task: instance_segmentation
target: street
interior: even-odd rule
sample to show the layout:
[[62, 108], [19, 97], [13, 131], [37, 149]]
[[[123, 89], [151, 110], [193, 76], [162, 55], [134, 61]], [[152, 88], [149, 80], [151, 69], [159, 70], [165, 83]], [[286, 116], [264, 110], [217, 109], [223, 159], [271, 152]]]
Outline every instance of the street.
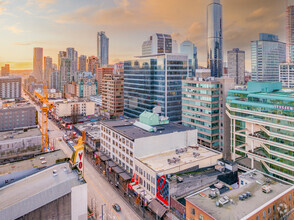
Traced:
[[[84, 168], [85, 170], [85, 179], [88, 184], [88, 205], [91, 210], [93, 210], [95, 219], [101, 219], [102, 211], [103, 206], [103, 220], [136, 220], [140, 218], [132, 209], [129, 204], [124, 201], [121, 197], [113, 188], [92, 166], [85, 158]], [[70, 159], [72, 155], [72, 151], [68, 145], [64, 142], [62, 138], [64, 134], [54, 123], [54, 122], [48, 119], [49, 139], [50, 144], [53, 143], [55, 144], [55, 148], [63, 150]], [[38, 112], [38, 119], [40, 125], [41, 119], [40, 108], [34, 103], [24, 94], [24, 98], [30, 101], [31, 104], [35, 106]], [[121, 208], [121, 212], [116, 212], [112, 207], [113, 203], [117, 203]]]

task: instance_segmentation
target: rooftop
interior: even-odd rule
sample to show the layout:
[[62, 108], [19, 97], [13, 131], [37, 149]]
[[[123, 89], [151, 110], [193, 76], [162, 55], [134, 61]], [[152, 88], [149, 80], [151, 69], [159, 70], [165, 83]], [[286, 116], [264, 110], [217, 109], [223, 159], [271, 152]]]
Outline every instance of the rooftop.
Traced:
[[100, 138], [100, 121], [95, 121], [97, 122], [88, 122], [81, 124], [74, 125], [74, 127], [80, 131], [84, 131], [90, 136], [93, 138], [98, 139]]
[[[0, 188], [1, 199], [0, 202], [0, 216], [4, 219], [16, 219], [22, 216], [27, 213], [32, 211], [53, 201], [67, 194], [71, 193], [72, 186], [73, 187], [84, 183], [84, 181], [79, 180], [77, 172], [75, 170], [71, 170], [68, 163], [62, 163], [50, 167], [44, 170], [13, 183], [4, 187]], [[57, 173], [57, 175], [53, 175], [54, 169]]]
[[171, 133], [176, 132], [181, 132], [189, 130], [195, 130], [192, 128], [188, 127], [178, 124], [171, 122], [168, 124], [162, 124], [157, 126], [153, 126], [153, 128], [157, 128], [155, 132], [150, 132], [143, 129], [139, 127], [134, 125], [134, 123], [138, 120], [136, 119], [126, 119], [122, 120], [117, 120], [103, 121], [100, 123], [111, 129], [130, 139], [134, 140], [140, 138], [148, 137], [156, 135], [162, 135]]
[[[232, 189], [227, 191], [219, 196], [215, 199], [209, 198], [210, 188], [203, 189], [197, 193], [190, 196], [186, 197], [186, 200], [193, 204], [207, 213], [214, 218], [220, 220], [230, 220], [241, 219], [258, 208], [264, 205], [269, 201], [294, 186], [292, 186], [274, 179], [269, 179], [269, 177], [264, 175], [257, 171], [254, 170], [250, 172], [239, 176], [239, 179], [248, 180], [248, 184], [237, 189]], [[229, 202], [221, 207], [217, 207], [216, 203], [218, 200], [226, 195], [233, 202]], [[270, 186], [272, 191], [269, 193], [263, 193], [262, 188], [263, 184], [268, 183], [268, 180], [270, 180]], [[243, 201], [239, 200], [239, 195], [246, 194], [244, 193], [251, 192], [251, 196]]]
[[[154, 155], [139, 158], [140, 161], [158, 173], [162, 173], [167, 174], [178, 172], [191, 167], [196, 166], [200, 164], [200, 162], [202, 166], [204, 160], [208, 161], [210, 162], [206, 164], [209, 166], [215, 165], [218, 159], [222, 158], [222, 153], [213, 150], [208, 148], [202, 147], [186, 147], [181, 149], [173, 150]], [[210, 158], [215, 156], [219, 156], [215, 161], [206, 159]], [[176, 162], [169, 161], [174, 159], [175, 157], [180, 159]]]
[[14, 109], [19, 108], [35, 108], [34, 106], [28, 103], [13, 103], [10, 105], [6, 105], [2, 107], [0, 107], [0, 110]]
[[[68, 158], [62, 150], [56, 150], [58, 151], [54, 151], [46, 153], [41, 154], [29, 159], [24, 160], [16, 162], [10, 163], [5, 164], [0, 166], [0, 176], [3, 175], [19, 171], [35, 168], [43, 168], [47, 166], [50, 166], [56, 163], [56, 161], [61, 159]], [[44, 159], [40, 161], [40, 157], [44, 157]], [[46, 164], [42, 164], [42, 161], [46, 161]]]
[[5, 141], [18, 139], [32, 137], [36, 136], [40, 136], [42, 135], [40, 129], [38, 128], [31, 128], [24, 132], [23, 130], [15, 131], [8, 131], [0, 132], [0, 141]]

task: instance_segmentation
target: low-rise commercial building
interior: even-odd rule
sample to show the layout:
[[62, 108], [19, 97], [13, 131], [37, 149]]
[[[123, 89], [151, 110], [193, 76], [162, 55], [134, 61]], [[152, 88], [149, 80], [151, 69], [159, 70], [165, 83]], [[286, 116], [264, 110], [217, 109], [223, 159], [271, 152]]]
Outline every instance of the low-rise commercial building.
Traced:
[[19, 76], [4, 76], [0, 77], [0, 99], [4, 99], [17, 98], [21, 97], [21, 77]]
[[94, 150], [99, 150], [100, 146], [100, 121], [93, 122], [89, 121], [91, 122], [86, 122], [82, 124], [78, 124], [73, 126], [73, 130], [75, 130], [78, 134], [78, 135], [82, 136], [83, 131], [85, 131], [85, 143]]
[[287, 181], [294, 182], [294, 134], [293, 130], [294, 120], [294, 90], [282, 90], [282, 82], [248, 82], [246, 90], [236, 89], [229, 90], [227, 100], [227, 113], [231, 121], [231, 139], [232, 159], [238, 163], [240, 169], [258, 169], [269, 174]]
[[83, 116], [93, 115], [95, 110], [95, 104], [94, 102], [84, 101], [65, 101], [62, 103], [56, 103], [56, 104], [53, 111], [55, 115], [56, 118], [68, 117], [70, 116], [77, 115], [85, 115]]
[[221, 220], [238, 219], [242, 220], [281, 219], [294, 219], [293, 206], [294, 186], [262, 174], [256, 171], [251, 171], [239, 176], [239, 188], [233, 189], [221, 182], [202, 189], [190, 196], [186, 197], [186, 219], [193, 220], [201, 219], [202, 220]]
[[283, 83], [282, 84], [283, 88], [294, 88], [294, 64], [292, 63], [281, 63], [279, 67], [279, 81]]
[[225, 106], [226, 102], [225, 98], [228, 94], [228, 90], [234, 88], [235, 83], [233, 78], [216, 78], [212, 77], [204, 78], [198, 78], [188, 78], [182, 82], [182, 121], [183, 125], [198, 129], [198, 140], [199, 144], [218, 150], [223, 152], [226, 159], [230, 159], [230, 120], [225, 113]]
[[77, 170], [72, 170], [72, 169], [67, 162], [54, 165], [32, 175], [0, 188], [1, 197], [0, 206], [0, 213], [1, 219], [47, 219], [49, 215], [53, 219], [70, 219], [74, 220], [87, 219], [87, 185], [84, 180], [80, 175]]
[[16, 103], [18, 104], [7, 106], [9, 107], [4, 107], [0, 108], [0, 132], [2, 131], [6, 131], [15, 129], [20, 128], [33, 127], [37, 125], [38, 123], [37, 112], [34, 106], [27, 104], [20, 104]]
[[143, 112], [140, 116], [139, 120], [134, 119], [111, 121], [101, 121], [101, 141], [100, 146], [101, 152], [109, 157], [118, 165], [130, 173], [133, 174], [135, 166], [134, 165], [134, 159], [135, 157], [139, 158], [144, 156], [156, 154], [176, 149], [181, 147], [194, 146], [197, 142], [197, 130], [171, 122], [165, 117], [161, 117], [157, 114], [148, 112]]
[[34, 153], [41, 152], [42, 139], [42, 135], [40, 129], [38, 128], [30, 128], [32, 129], [14, 131], [10, 131], [0, 132], [0, 150], [1, 160], [18, 155], [19, 156]]

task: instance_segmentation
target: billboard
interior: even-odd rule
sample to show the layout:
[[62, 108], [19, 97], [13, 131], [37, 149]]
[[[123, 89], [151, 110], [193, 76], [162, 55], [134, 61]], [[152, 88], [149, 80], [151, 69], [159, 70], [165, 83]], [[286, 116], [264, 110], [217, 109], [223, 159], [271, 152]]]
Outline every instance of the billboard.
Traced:
[[162, 203], [166, 206], [169, 207], [170, 201], [169, 189], [169, 185], [170, 185], [166, 177], [166, 175], [158, 175], [157, 173], [157, 178], [156, 194], [156, 198]]

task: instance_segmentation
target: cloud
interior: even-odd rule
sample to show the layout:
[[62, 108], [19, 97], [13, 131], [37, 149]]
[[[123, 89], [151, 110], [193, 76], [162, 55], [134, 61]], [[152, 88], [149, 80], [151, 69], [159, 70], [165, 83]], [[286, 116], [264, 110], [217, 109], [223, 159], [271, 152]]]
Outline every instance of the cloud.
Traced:
[[45, 42], [39, 41], [33, 41], [31, 42], [15, 42], [14, 45], [21, 46], [28, 46], [38, 44], [38, 45], [41, 44], [47, 44]]
[[246, 19], [246, 21], [255, 21], [259, 20], [260, 23], [260, 19], [261, 19], [265, 17], [266, 17], [266, 15], [270, 10], [267, 8], [261, 7], [263, 8], [259, 8], [251, 12]]
[[56, 0], [29, 0], [27, 3], [27, 5], [37, 4], [40, 8], [46, 8], [48, 5], [56, 3]]
[[5, 29], [9, 30], [14, 33], [17, 34], [24, 32], [24, 30], [20, 29], [15, 26], [7, 26]]

